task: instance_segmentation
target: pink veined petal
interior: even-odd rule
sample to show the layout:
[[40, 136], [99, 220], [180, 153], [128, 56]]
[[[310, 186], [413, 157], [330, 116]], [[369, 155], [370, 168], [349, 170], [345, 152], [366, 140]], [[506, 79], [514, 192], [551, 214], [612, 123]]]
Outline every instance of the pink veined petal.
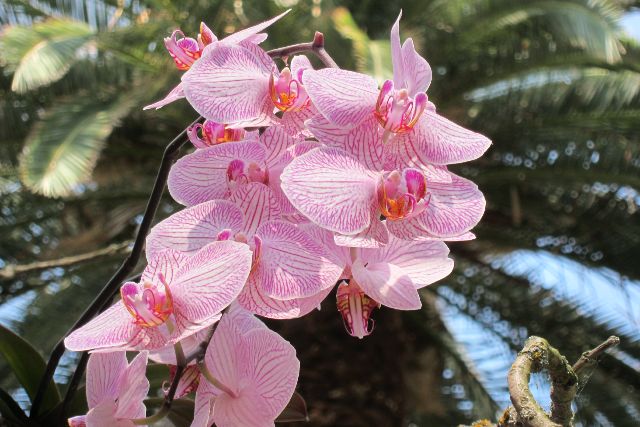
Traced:
[[245, 244], [228, 240], [214, 242], [206, 246], [191, 257], [183, 264], [175, 279], [172, 289], [175, 314], [179, 328], [199, 330], [201, 326], [213, 324], [216, 320], [219, 313], [225, 308], [237, 297], [245, 283], [250, 271], [252, 260], [250, 248]]
[[397, 151], [407, 165], [426, 165], [430, 164], [441, 165], [459, 163], [477, 159], [490, 147], [491, 141], [484, 136], [456, 124], [432, 111], [426, 110], [421, 117], [413, 131], [396, 137]]
[[125, 352], [113, 352], [111, 353], [95, 353], [90, 355], [87, 366], [86, 394], [89, 408], [93, 408], [103, 401], [109, 399], [114, 400], [118, 397], [120, 374], [124, 372], [128, 365]]
[[306, 108], [296, 111], [291, 111], [283, 113], [281, 123], [290, 134], [299, 140], [304, 140], [305, 138], [313, 136], [309, 130], [305, 127], [305, 121], [319, 114], [314, 106], [311, 104]]
[[279, 204], [272, 190], [264, 184], [254, 182], [244, 185], [235, 191], [231, 196], [229, 200], [239, 208], [243, 215], [243, 221], [241, 229], [247, 237], [253, 236], [258, 228], [267, 221], [279, 219], [281, 214]]
[[382, 248], [374, 250], [361, 250], [360, 259], [365, 263], [369, 262], [373, 263], [384, 262], [398, 266], [409, 276], [415, 286], [419, 288], [429, 285], [447, 276], [451, 273], [454, 264], [452, 259], [448, 258], [449, 250], [445, 243], [437, 241], [407, 242], [391, 235], [389, 244]]
[[397, 309], [404, 310], [414, 310], [421, 308], [421, 301], [416, 288], [411, 279], [400, 267], [385, 262], [371, 263], [364, 264], [361, 259], [356, 259], [352, 266], [352, 276], [365, 293], [376, 301], [386, 306]]
[[233, 202], [222, 200], [212, 200], [182, 210], [170, 216], [153, 227], [146, 240], [146, 252], [148, 258], [153, 258], [156, 253], [168, 248], [190, 255], [216, 239], [220, 231], [227, 229], [237, 232], [242, 228], [243, 220], [242, 212]]
[[115, 416], [119, 418], [131, 419], [135, 418], [139, 415], [141, 406], [148, 393], [150, 385], [146, 377], [147, 357], [147, 352], [140, 352], [131, 362], [123, 374], [120, 386], [120, 392], [118, 402], [118, 406]]
[[303, 55], [295, 55], [292, 59], [290, 64], [290, 68], [293, 76], [297, 76], [299, 70], [305, 70], [314, 69], [310, 61], [307, 56]]
[[[149, 359], [157, 363], [173, 365], [177, 365], [174, 346], [171, 344], [164, 347], [149, 352]], [[207, 339], [208, 333], [208, 329], [205, 327], [199, 331], [181, 340], [181, 345], [185, 354], [190, 354], [197, 350], [202, 342]], [[221, 318], [221, 315], [217, 316]], [[196, 363], [194, 361], [190, 363]]]
[[114, 401], [104, 401], [95, 407], [90, 409], [85, 418], [86, 426], [97, 427], [129, 427], [133, 424], [128, 420], [118, 420], [115, 418], [116, 404]]
[[482, 193], [473, 182], [461, 177], [452, 174], [453, 180], [451, 184], [437, 183], [432, 183], [428, 189], [430, 200], [424, 212], [410, 219], [397, 221], [388, 221], [387, 225], [390, 232], [404, 240], [419, 240], [421, 235], [425, 233], [441, 240], [459, 240], [460, 236], [465, 234], [479, 222], [484, 212], [486, 203]]
[[273, 104], [270, 98], [266, 98], [258, 113], [258, 115], [250, 119], [236, 121], [228, 124], [228, 128], [233, 129], [252, 128], [272, 126], [279, 123], [279, 119], [273, 114]]
[[262, 225], [256, 233], [262, 240], [262, 249], [261, 256], [254, 273], [256, 282], [262, 293], [272, 298], [284, 300], [310, 297], [328, 288], [333, 287], [343, 271], [344, 267], [336, 257], [331, 255], [323, 245], [318, 243], [309, 235], [293, 224], [280, 221], [271, 221]]
[[351, 71], [331, 68], [327, 68], [316, 71], [312, 70], [305, 71], [303, 79], [305, 87], [314, 105], [323, 116], [336, 125], [347, 128], [351, 128], [357, 125], [367, 118], [373, 115], [378, 95], [378, 85], [372, 77]]
[[185, 96], [182, 83], [180, 83], [175, 87], [161, 100], [149, 105], [145, 106], [142, 110], [155, 109], [159, 109], [168, 104], [180, 99], [184, 98]]
[[207, 381], [203, 379], [200, 380], [196, 394], [194, 408], [194, 415], [191, 427], [210, 427], [213, 422], [213, 406], [215, 398], [219, 392]]
[[236, 300], [230, 306], [225, 315], [231, 317], [231, 320], [240, 333], [244, 335], [256, 329], [267, 329], [266, 325], [249, 311], [248, 311]]
[[268, 37], [268, 33], [259, 33], [248, 37], [243, 41], [258, 45], [265, 41]]
[[168, 188], [171, 195], [179, 203], [189, 206], [211, 200], [225, 198], [229, 190], [227, 182], [227, 169], [230, 162], [237, 159], [262, 164], [266, 157], [265, 149], [261, 144], [255, 141], [241, 141], [220, 144], [204, 149], [198, 150], [179, 159], [171, 169], [168, 180]]
[[308, 223], [302, 223], [297, 226], [311, 236], [316, 242], [321, 243], [336, 260], [336, 263], [340, 265], [350, 266], [351, 262], [351, 257], [349, 248], [336, 245], [334, 238], [334, 234], [310, 222]]
[[274, 319], [289, 319], [302, 317], [318, 307], [321, 303], [331, 291], [333, 287], [329, 287], [315, 295], [307, 298], [297, 298], [289, 300], [278, 300], [267, 296], [263, 294], [251, 275], [247, 283], [243, 289], [237, 300], [242, 307], [247, 310], [258, 315]]
[[237, 395], [238, 394], [243, 373], [239, 362], [243, 359], [245, 342], [243, 333], [235, 324], [232, 316], [223, 315], [215, 331], [205, 354], [204, 362], [213, 376], [227, 388]]
[[143, 272], [140, 281], [143, 282], [148, 281], [153, 282], [157, 282], [159, 273], [163, 275], [166, 283], [171, 284], [177, 272], [182, 264], [186, 259], [186, 256], [172, 249], [166, 249], [161, 251], [157, 251], [153, 256], [148, 256], [149, 261], [147, 266]]
[[[267, 57], [273, 66], [269, 67], [264, 64], [265, 59], [256, 50], [252, 50], [244, 45], [229, 45], [225, 43], [218, 43], [210, 49], [206, 49], [203, 55], [182, 77], [185, 96], [194, 109], [207, 119], [226, 124], [254, 119], [261, 115], [262, 109], [269, 94], [269, 78], [275, 66], [272, 60]], [[256, 46], [250, 44], [246, 46]]]
[[266, 163], [268, 167], [291, 146], [292, 146], [296, 143], [296, 139], [290, 134], [284, 126], [279, 124], [267, 128], [260, 137], [260, 141], [266, 147]]
[[86, 324], [72, 332], [65, 340], [65, 345], [68, 350], [75, 351], [84, 351], [91, 350], [105, 352], [124, 350], [135, 350], [159, 348], [166, 344], [166, 340], [156, 328], [143, 328], [134, 324], [134, 320], [120, 300], [108, 309]]
[[335, 234], [334, 239], [336, 245], [347, 247], [372, 248], [377, 248], [385, 246], [388, 242], [389, 238], [389, 234], [385, 226], [383, 226], [377, 215], [372, 217], [371, 224], [363, 231], [354, 235]]
[[243, 355], [245, 359], [240, 361], [244, 371], [248, 373], [247, 379], [251, 385], [250, 389], [256, 391], [256, 396], [251, 396], [254, 403], [259, 406], [266, 405], [268, 412], [268, 416], [272, 421], [283, 411], [293, 394], [298, 380], [300, 364], [296, 356], [296, 351], [291, 344], [276, 333], [267, 329], [255, 330], [245, 336], [246, 350]]
[[257, 397], [255, 391], [251, 390], [247, 390], [243, 395], [237, 398], [233, 398], [224, 393], [214, 401], [213, 418], [216, 427], [238, 427], [242, 426], [261, 427], [274, 427], [274, 421], [263, 414], [268, 410], [265, 409], [266, 405]]
[[382, 139], [382, 129], [378, 124], [376, 118], [372, 115], [353, 128], [347, 129], [333, 124], [322, 116], [318, 115], [306, 122], [308, 128], [320, 142], [329, 146], [339, 148], [356, 157], [363, 165], [372, 170], [381, 170], [383, 165], [383, 155], [384, 147]]
[[222, 38], [222, 42], [228, 44], [239, 43], [256, 34], [259, 33], [270, 26], [277, 21], [289, 13], [292, 9], [289, 9], [284, 12], [268, 20], [263, 22], [239, 31], [232, 34], [223, 39]]
[[357, 234], [370, 225], [370, 210], [375, 197], [375, 174], [363, 167], [356, 159], [340, 149], [320, 147], [294, 159], [284, 170], [281, 176], [283, 191], [295, 208], [315, 223], [332, 231], [344, 234]]
[[399, 23], [402, 16], [402, 12], [401, 10], [395, 22], [392, 27], [390, 35], [391, 54], [393, 67], [393, 77], [394, 85], [398, 88], [403, 88], [405, 79], [404, 65], [399, 32]]
[[432, 71], [430, 66], [426, 60], [416, 52], [412, 38], [408, 38], [404, 43], [402, 47], [402, 53], [404, 76], [404, 84], [410, 96], [414, 97], [417, 93], [424, 92], [429, 88], [432, 78]]

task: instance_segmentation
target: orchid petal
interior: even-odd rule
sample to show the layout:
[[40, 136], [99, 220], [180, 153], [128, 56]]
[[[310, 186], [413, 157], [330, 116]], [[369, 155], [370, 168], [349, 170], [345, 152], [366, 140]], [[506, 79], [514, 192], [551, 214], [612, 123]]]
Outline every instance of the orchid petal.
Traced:
[[331, 255], [324, 246], [314, 241], [312, 237], [292, 224], [281, 221], [270, 221], [259, 228], [256, 233], [262, 240], [262, 250], [260, 259], [255, 272], [255, 279], [263, 294], [272, 298], [284, 300], [310, 297], [328, 288], [333, 287], [340, 276], [344, 267], [337, 258]]
[[115, 400], [118, 396], [120, 375], [127, 368], [128, 364], [125, 352], [102, 353], [93, 354], [89, 357], [87, 368], [86, 394], [88, 406], [91, 408], [96, 406], [101, 402], [108, 399]]
[[272, 60], [262, 51], [258, 48], [252, 49], [248, 46], [256, 45], [228, 45], [224, 43], [217, 43], [206, 47], [202, 57], [183, 75], [182, 79], [185, 96], [194, 109], [207, 119], [226, 124], [253, 119], [261, 115], [266, 99], [269, 95], [269, 78], [275, 66]]
[[146, 281], [152, 282], [157, 281], [159, 273], [163, 275], [163, 279], [168, 284], [172, 283], [176, 274], [185, 260], [186, 260], [186, 256], [174, 250], [166, 249], [167, 250], [157, 251], [152, 256], [148, 256], [149, 261], [141, 276], [140, 282], [142, 283]]
[[424, 211], [413, 218], [397, 221], [388, 221], [387, 225], [390, 232], [404, 240], [419, 240], [424, 233], [445, 240], [449, 238], [457, 238], [472, 229], [480, 220], [484, 212], [486, 203], [482, 193], [475, 184], [464, 178], [452, 174], [453, 180], [451, 184], [437, 183], [431, 183], [428, 190], [430, 197], [429, 203]]
[[404, 65], [399, 32], [399, 25], [402, 14], [401, 10], [395, 22], [392, 27], [390, 36], [391, 52], [393, 71], [393, 81], [396, 87], [400, 88], [404, 87], [405, 76]]
[[265, 416], [266, 406], [259, 398], [254, 390], [249, 390], [238, 398], [232, 398], [224, 393], [214, 401], [213, 417], [216, 427], [237, 427], [241, 426], [264, 427], [274, 427], [274, 421]]
[[294, 159], [284, 170], [281, 176], [283, 191], [295, 208], [315, 223], [330, 230], [344, 234], [356, 234], [367, 228], [370, 223], [370, 209], [375, 197], [375, 174], [365, 168], [353, 157], [341, 150], [334, 148], [320, 147]]
[[[149, 359], [157, 363], [172, 365], [177, 365], [177, 361], [175, 352], [175, 348], [173, 344], [168, 345], [163, 347], [149, 352]], [[200, 343], [207, 339], [209, 331], [207, 327], [203, 327], [201, 330], [179, 341], [185, 354], [190, 354], [196, 351], [200, 347]], [[216, 321], [220, 320], [221, 315], [218, 315], [218, 319]], [[190, 363], [196, 363], [194, 361]]]
[[236, 32], [228, 36], [222, 40], [223, 43], [232, 44], [239, 43], [256, 34], [259, 33], [270, 26], [277, 21], [289, 13], [292, 9], [289, 9], [284, 12], [266, 21]]
[[291, 70], [292, 75], [297, 77], [299, 71], [313, 69], [313, 67], [310, 61], [307, 56], [303, 55], [295, 55], [292, 59], [290, 64]]
[[178, 326], [187, 329], [198, 329], [203, 326], [212, 324], [220, 312], [225, 308], [237, 297], [245, 283], [251, 267], [251, 252], [248, 245], [232, 241], [218, 241], [207, 245], [187, 260], [177, 274], [175, 282], [172, 287], [172, 294]]
[[295, 138], [302, 140], [309, 137], [313, 137], [312, 133], [305, 127], [305, 121], [319, 114], [314, 106], [312, 104], [305, 108], [297, 111], [290, 111], [284, 112], [280, 123], [287, 131], [290, 134]]
[[350, 129], [346, 129], [330, 122], [322, 116], [320, 115], [314, 117], [306, 123], [308, 128], [318, 140], [322, 143], [332, 147], [336, 147], [344, 150], [355, 157], [366, 167], [373, 170], [381, 170], [383, 162], [383, 152], [382, 129], [373, 115], [363, 121], [358, 125]]
[[363, 264], [362, 259], [357, 259], [352, 266], [352, 273], [355, 280], [365, 293], [376, 301], [386, 306], [397, 309], [404, 310], [412, 310], [421, 308], [421, 302], [418, 292], [411, 279], [400, 267], [384, 262]]
[[302, 317], [318, 307], [331, 291], [333, 287], [329, 287], [322, 291], [314, 295], [307, 298], [296, 298], [289, 300], [280, 300], [268, 297], [261, 290], [251, 275], [247, 283], [238, 298], [238, 302], [247, 310], [258, 315], [274, 319], [289, 319]]
[[429, 88], [432, 78], [432, 71], [430, 66], [426, 60], [416, 52], [412, 38], [408, 38], [404, 43], [402, 47], [402, 53], [404, 80], [405, 87], [411, 97], [415, 96], [417, 93], [424, 92]]
[[116, 418], [121, 418], [132, 419], [138, 417], [141, 411], [141, 407], [144, 408], [143, 400], [145, 399], [148, 393], [150, 385], [146, 377], [147, 357], [147, 352], [140, 352], [131, 362], [123, 374], [120, 384], [120, 394], [118, 400], [118, 408], [115, 414]]
[[307, 70], [304, 75], [304, 85], [314, 105], [319, 111], [324, 116], [331, 122], [339, 126], [350, 128], [354, 127], [373, 114], [378, 96], [378, 86], [376, 80], [369, 76], [351, 71], [331, 68], [316, 70]]
[[449, 275], [453, 268], [453, 260], [448, 258], [449, 250], [445, 243], [437, 241], [419, 242], [409, 242], [396, 238], [391, 234], [389, 244], [382, 248], [374, 250], [362, 250], [359, 257], [364, 262], [369, 262], [373, 263], [384, 262], [392, 264], [401, 268], [403, 272], [409, 276], [415, 286], [419, 288], [429, 285]]
[[264, 146], [254, 141], [241, 141], [239, 142], [230, 142], [213, 146], [209, 148], [198, 150], [179, 159], [170, 170], [168, 181], [168, 189], [173, 198], [180, 203], [189, 206], [211, 200], [225, 198], [229, 191], [227, 180], [227, 169], [230, 162], [237, 159], [262, 165], [266, 156]]
[[406, 165], [426, 165], [430, 164], [441, 165], [465, 162], [478, 158], [490, 147], [491, 141], [483, 135], [464, 128], [454, 123], [432, 111], [426, 110], [413, 131], [397, 137], [394, 142], [397, 146], [398, 153], [402, 158]]
[[209, 382], [203, 379], [199, 383], [195, 398], [194, 407], [194, 415], [191, 427], [210, 427], [213, 422], [213, 402], [215, 398], [220, 392], [212, 386]]
[[296, 140], [287, 130], [284, 126], [279, 125], [267, 127], [260, 137], [260, 141], [266, 147], [266, 163], [268, 167], [274, 162], [276, 158], [283, 154], [289, 147], [295, 144]]
[[247, 237], [252, 236], [260, 226], [267, 221], [279, 219], [280, 215], [280, 211], [279, 204], [272, 190], [263, 184], [253, 182], [242, 186], [233, 193], [229, 200], [235, 204], [240, 210], [243, 216], [243, 223], [241, 228]]
[[182, 83], [180, 83], [175, 87], [161, 100], [149, 105], [145, 106], [142, 110], [155, 109], [159, 109], [168, 104], [185, 97], [184, 91]]
[[242, 228], [243, 220], [242, 212], [233, 202], [221, 200], [212, 200], [182, 210], [170, 216], [153, 227], [146, 240], [146, 252], [149, 259], [162, 250], [168, 248], [184, 253], [188, 255], [200, 249], [215, 240], [220, 232], [226, 228], [237, 232]]
[[352, 235], [335, 234], [334, 239], [336, 245], [341, 246], [367, 248], [378, 248], [386, 245], [389, 240], [389, 234], [387, 229], [379, 219], [379, 214], [377, 208], [373, 208], [371, 211], [371, 223], [367, 228], [358, 234]]

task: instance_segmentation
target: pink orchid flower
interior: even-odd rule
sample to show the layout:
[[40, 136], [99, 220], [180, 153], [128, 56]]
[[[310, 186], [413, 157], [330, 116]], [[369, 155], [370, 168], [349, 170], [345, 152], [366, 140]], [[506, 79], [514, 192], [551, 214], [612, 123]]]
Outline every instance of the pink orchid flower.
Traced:
[[121, 287], [121, 300], [89, 322], [72, 333], [65, 340], [65, 346], [71, 351], [82, 351], [91, 350], [100, 351], [157, 349], [177, 341], [217, 321], [220, 312], [236, 299], [245, 283], [251, 269], [251, 252], [247, 246], [233, 241], [218, 241], [204, 246], [190, 257], [174, 250], [167, 250], [156, 253], [144, 271], [140, 283], [128, 282]]
[[282, 191], [280, 183], [280, 174], [291, 160], [316, 146], [314, 142], [295, 143], [303, 138], [300, 134], [296, 135], [294, 128], [281, 125], [270, 126], [257, 140], [253, 134], [242, 141], [225, 143], [197, 150], [179, 159], [171, 169], [168, 180], [168, 188], [171, 195], [177, 202], [187, 206], [192, 206], [205, 201], [220, 199], [230, 199], [237, 190], [249, 184], [255, 184], [263, 188], [262, 195], [272, 200], [279, 207], [281, 215], [293, 215], [296, 211]]
[[149, 390], [149, 382], [145, 375], [147, 363], [147, 352], [140, 352], [129, 365], [125, 352], [91, 354], [87, 365], [86, 382], [86, 393], [89, 410], [87, 414], [70, 418], [68, 422], [70, 427], [134, 427], [133, 419], [144, 418], [146, 414], [146, 409], [143, 401], [146, 397]]
[[205, 355], [204, 363], [210, 380], [201, 379], [196, 395], [194, 419], [191, 427], [210, 427], [214, 422], [217, 427], [261, 427], [274, 426], [274, 421], [284, 409], [294, 393], [298, 378], [300, 366], [293, 346], [253, 316], [236, 306], [222, 318], [218, 325]]
[[452, 259], [448, 258], [449, 250], [445, 243], [438, 241], [403, 241], [390, 234], [388, 245], [378, 248], [349, 248], [336, 245], [331, 232], [307, 225], [301, 225], [307, 231], [345, 263], [346, 267], [343, 274], [336, 294], [338, 310], [341, 314], [348, 333], [353, 336], [361, 338], [370, 334], [373, 328], [372, 311], [381, 305], [400, 310], [416, 310], [422, 306], [418, 290], [446, 277], [451, 273], [454, 263]]
[[305, 87], [310, 98], [321, 114], [310, 120], [307, 126], [322, 143], [344, 149], [372, 170], [392, 169], [458, 163], [476, 159], [486, 151], [490, 144], [490, 139], [461, 127], [439, 115], [425, 93], [431, 82], [432, 73], [429, 63], [416, 52], [411, 37], [401, 46], [399, 34], [400, 13], [391, 31], [391, 46], [393, 66], [393, 80], [387, 80], [378, 90], [378, 84], [372, 77], [351, 71], [329, 68], [305, 73]]
[[[179, 29], [174, 31], [171, 36], [164, 39], [165, 45], [176, 65], [178, 69], [186, 71], [190, 69], [205, 53], [208, 47], [212, 47], [219, 44], [232, 45], [244, 42], [244, 43], [257, 45], [266, 39], [268, 35], [259, 33], [267, 28], [291, 11], [289, 10], [271, 19], [256, 25], [234, 33], [219, 41], [213, 32], [202, 22], [197, 39], [185, 37], [183, 32]], [[158, 109], [177, 100], [185, 97], [183, 82], [173, 88], [165, 98], [153, 104], [144, 107], [145, 110], [150, 109]]]
[[358, 244], [375, 237], [384, 245], [386, 238], [386, 230], [380, 228], [379, 214], [386, 216], [388, 231], [404, 240], [466, 240], [474, 237], [469, 231], [479, 222], [485, 207], [485, 199], [475, 184], [468, 180], [441, 169], [436, 170], [407, 168], [389, 172], [372, 171], [360, 163], [357, 158], [338, 148], [319, 147], [293, 159], [281, 174], [282, 190], [294, 207], [313, 222], [321, 227], [346, 236], [339, 237], [348, 246], [372, 246], [367, 243]]
[[203, 124], [197, 123], [187, 129], [187, 135], [190, 141], [195, 147], [200, 149], [227, 142], [244, 140], [246, 133], [243, 129], [231, 129], [226, 125], [214, 122], [206, 119]]
[[173, 215], [156, 225], [148, 236], [146, 245], [148, 256], [152, 257], [168, 248], [188, 256], [210, 242], [217, 240], [232, 240], [245, 243], [253, 252], [253, 267], [247, 283], [238, 297], [238, 301], [246, 308], [260, 315], [277, 318], [289, 318], [302, 316], [318, 306], [320, 295], [327, 295], [343, 271], [344, 264], [306, 232], [295, 224], [275, 219], [273, 213], [279, 211], [263, 203], [269, 199], [264, 196], [266, 187], [253, 183], [236, 192], [231, 200], [213, 200], [187, 208]]

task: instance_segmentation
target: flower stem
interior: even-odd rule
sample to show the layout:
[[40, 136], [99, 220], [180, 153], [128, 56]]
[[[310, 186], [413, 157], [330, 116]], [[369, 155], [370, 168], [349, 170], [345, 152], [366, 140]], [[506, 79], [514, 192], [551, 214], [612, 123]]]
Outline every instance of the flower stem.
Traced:
[[198, 362], [198, 367], [202, 375], [213, 385], [217, 388], [223, 391], [233, 397], [237, 397], [236, 393], [223, 384], [216, 378], [213, 375], [208, 369], [204, 361]]
[[314, 53], [327, 68], [340, 68], [337, 64], [324, 48], [324, 35], [320, 32], [316, 32], [312, 42], [295, 44], [271, 50], [267, 52], [272, 58], [285, 58], [299, 53], [310, 52]]

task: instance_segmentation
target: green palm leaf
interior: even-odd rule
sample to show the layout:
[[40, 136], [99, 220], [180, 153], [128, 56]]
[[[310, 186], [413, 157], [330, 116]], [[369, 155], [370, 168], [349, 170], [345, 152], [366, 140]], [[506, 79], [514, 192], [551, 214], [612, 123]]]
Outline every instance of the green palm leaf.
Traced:
[[51, 19], [29, 27], [11, 26], [4, 31], [0, 40], [0, 54], [10, 70], [15, 71], [11, 87], [14, 92], [23, 93], [57, 81], [64, 76], [79, 57], [79, 50], [86, 45], [93, 38], [93, 32], [87, 24], [75, 21], [63, 19]]
[[107, 138], [113, 129], [133, 105], [132, 97], [122, 97], [108, 104], [91, 100], [85, 101], [75, 101], [59, 105], [51, 109], [44, 119], [36, 125], [28, 138], [21, 157], [20, 171], [23, 182], [33, 191], [52, 197], [69, 195], [74, 187], [89, 178]]

